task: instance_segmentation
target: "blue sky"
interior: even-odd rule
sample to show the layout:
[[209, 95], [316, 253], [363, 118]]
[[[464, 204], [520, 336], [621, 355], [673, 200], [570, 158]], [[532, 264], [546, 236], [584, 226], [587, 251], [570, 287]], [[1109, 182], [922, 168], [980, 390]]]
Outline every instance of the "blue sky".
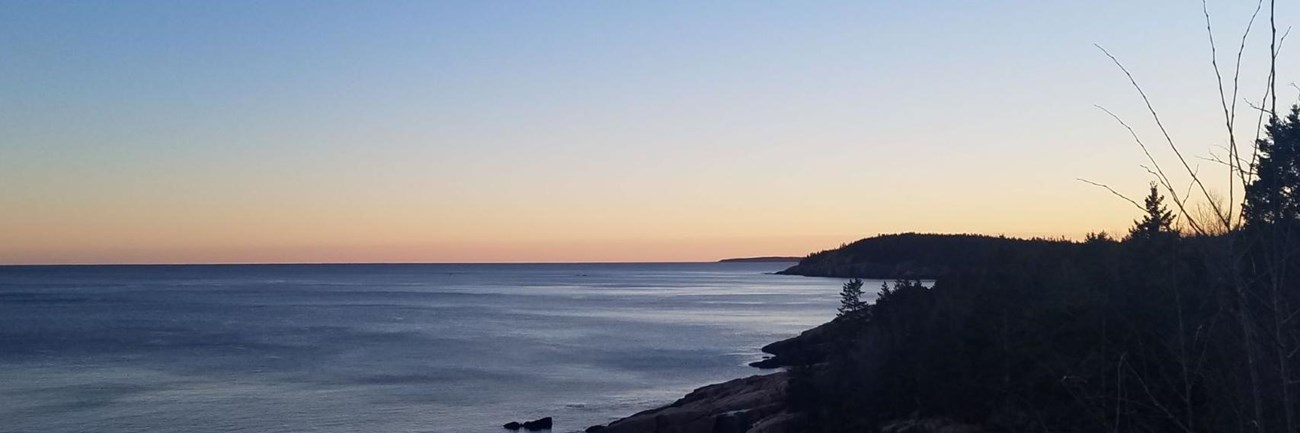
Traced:
[[[721, 255], [800, 254], [876, 233], [914, 230], [1064, 236], [1123, 228], [1133, 216], [1131, 206], [1074, 179], [1083, 176], [1140, 196], [1148, 180], [1141, 153], [1095, 103], [1112, 109], [1156, 140], [1140, 99], [1093, 43], [1104, 45], [1134, 70], [1181, 144], [1200, 156], [1225, 142], [1199, 1], [1079, 2], [349, 2], [7, 1], [0, 7], [0, 192], [0, 262], [699, 260]], [[1211, 1], [1224, 63], [1255, 3]], [[1244, 68], [1245, 98], [1262, 92], [1266, 34], [1258, 26]], [[1285, 84], [1300, 74], [1300, 57], [1283, 54], [1280, 76]], [[1278, 9], [1281, 25], [1295, 24], [1300, 8], [1288, 3]]]

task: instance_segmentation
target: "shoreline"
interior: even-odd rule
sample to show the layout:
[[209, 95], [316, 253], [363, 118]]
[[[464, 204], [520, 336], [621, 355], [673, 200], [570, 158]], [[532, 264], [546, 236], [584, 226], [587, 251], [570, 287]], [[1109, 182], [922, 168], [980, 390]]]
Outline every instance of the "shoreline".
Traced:
[[785, 371], [755, 375], [700, 387], [668, 405], [639, 412], [603, 425], [592, 426], [585, 429], [585, 433], [645, 433], [668, 432], [736, 433], [780, 433], [788, 431], [792, 424], [798, 421], [798, 415], [788, 411], [785, 397], [789, 373]]
[[789, 410], [786, 395], [790, 373], [785, 367], [820, 363], [828, 352], [828, 334], [839, 322], [833, 319], [794, 336], [768, 344], [760, 349], [769, 356], [747, 364], [763, 373], [702, 386], [670, 404], [642, 411], [606, 424], [585, 428], [585, 433], [652, 433], [667, 432], [732, 433], [785, 433], [793, 430], [802, 421], [800, 415]]

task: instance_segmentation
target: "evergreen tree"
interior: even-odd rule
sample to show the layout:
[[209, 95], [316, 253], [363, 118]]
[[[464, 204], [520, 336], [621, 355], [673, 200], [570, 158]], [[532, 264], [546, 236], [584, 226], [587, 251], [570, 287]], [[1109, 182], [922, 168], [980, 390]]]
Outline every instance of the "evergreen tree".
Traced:
[[1256, 178], [1245, 189], [1245, 202], [1243, 206], [1243, 216], [1247, 226], [1255, 226], [1292, 221], [1300, 218], [1300, 197], [1295, 196], [1300, 192], [1300, 106], [1293, 106], [1289, 114], [1284, 118], [1272, 117], [1267, 127], [1267, 137], [1256, 142], [1258, 158], [1253, 167]]
[[855, 278], [845, 283], [842, 288], [841, 295], [841, 305], [838, 310], [840, 317], [860, 314], [867, 309], [867, 303], [862, 300], [862, 291], [863, 281]]
[[1090, 232], [1086, 234], [1085, 239], [1085, 243], [1101, 243], [1114, 242], [1114, 239], [1112, 239], [1110, 234], [1104, 231], [1099, 232]]
[[1142, 220], [1134, 221], [1134, 227], [1130, 230], [1129, 239], [1143, 239], [1150, 240], [1176, 234], [1172, 228], [1175, 216], [1167, 209], [1163, 203], [1164, 198], [1159, 192], [1157, 185], [1153, 183], [1150, 187], [1149, 195], [1145, 199], [1146, 214]]

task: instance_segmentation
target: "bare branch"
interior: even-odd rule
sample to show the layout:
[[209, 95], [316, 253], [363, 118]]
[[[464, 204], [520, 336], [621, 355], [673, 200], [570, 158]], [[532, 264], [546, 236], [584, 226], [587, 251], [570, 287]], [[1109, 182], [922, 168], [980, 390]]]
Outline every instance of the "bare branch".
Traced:
[[1229, 161], [1225, 161], [1216, 155], [1211, 153], [1209, 157], [1197, 157], [1201, 160], [1218, 164], [1227, 167], [1231, 167], [1232, 169], [1241, 171], [1243, 176], [1253, 176], [1254, 171], [1243, 167], [1239, 165], [1230, 163]]
[[1241, 162], [1237, 155], [1237, 144], [1235, 138], [1235, 125], [1236, 105], [1239, 88], [1239, 83], [1241, 63], [1247, 40], [1256, 19], [1262, 7], [1263, 0], [1258, 0], [1257, 5], [1242, 35], [1237, 54], [1232, 81], [1232, 98], [1227, 97], [1224, 88], [1223, 80], [1217, 60], [1217, 46], [1215, 42], [1211, 19], [1206, 0], [1202, 0], [1202, 8], [1205, 19], [1207, 33], [1209, 40], [1211, 55], [1211, 63], [1216, 76], [1221, 105], [1229, 140], [1228, 150], [1229, 156], [1229, 201], [1227, 206], [1231, 207], [1234, 200], [1234, 192], [1233, 183], [1239, 176], [1243, 186], [1248, 181], [1233, 164]]
[[1270, 0], [1270, 26], [1271, 30], [1270, 51], [1270, 61], [1269, 86], [1271, 90], [1271, 99], [1272, 103], [1270, 108], [1273, 113], [1277, 113], [1276, 76], [1276, 63], [1279, 51], [1278, 46], [1279, 41], [1277, 33], [1275, 4], [1276, 6], [1276, 0]]
[[1272, 112], [1270, 109], [1257, 105], [1253, 103], [1248, 100], [1243, 100], [1250, 109], [1256, 110], [1268, 115], [1272, 116], [1276, 116], [1276, 113]]
[[1118, 192], [1109, 186], [1104, 184], [1097, 183], [1083, 178], [1075, 178], [1080, 181], [1094, 186], [1103, 188], [1107, 190], [1114, 195], [1134, 205], [1139, 210], [1145, 211], [1145, 208], [1139, 204], [1134, 200]]
[[[1177, 158], [1205, 197], [1209, 198], [1209, 193], [1199, 178], [1183, 156], [1161, 120], [1158, 113], [1154, 108], [1149, 98], [1133, 76], [1119, 60], [1098, 44], [1093, 44], [1115, 63], [1126, 76], [1142, 98], [1150, 114]], [[1223, 215], [1222, 209], [1218, 209], [1218, 205], [1214, 205], [1216, 214]], [[1230, 226], [1229, 221], [1223, 220], [1222, 223], [1226, 226]]]
[[[1131, 136], [1139, 147], [1145, 154], [1155, 170], [1145, 166], [1140, 166], [1154, 176], [1170, 195], [1172, 200], [1178, 208], [1181, 215], [1186, 216], [1190, 215], [1184, 205], [1183, 200], [1173, 186], [1169, 179], [1164, 173], [1156, 159], [1151, 154], [1147, 146], [1136, 133], [1134, 129], [1118, 116], [1104, 107], [1098, 105], [1094, 106], [1109, 115], [1129, 132]], [[1197, 223], [1192, 222], [1192, 228], [1197, 232], [1201, 234], [1207, 233]]]
[[[1194, 183], [1190, 182], [1189, 183], [1184, 193], [1184, 197], [1190, 197], [1193, 184]], [[1199, 166], [1197, 166], [1195, 171], [1192, 173], [1194, 177], [1198, 174], [1199, 170]], [[1207, 195], [1207, 201], [1208, 199], [1208, 193]], [[1214, 200], [1210, 200], [1208, 201], [1212, 201]]]

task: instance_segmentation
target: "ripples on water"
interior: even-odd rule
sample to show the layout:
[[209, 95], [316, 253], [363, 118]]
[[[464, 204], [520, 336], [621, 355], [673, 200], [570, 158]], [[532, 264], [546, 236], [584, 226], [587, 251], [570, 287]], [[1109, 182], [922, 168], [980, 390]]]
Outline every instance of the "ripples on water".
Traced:
[[0, 432], [127, 432], [144, 431], [245, 432], [499, 432], [503, 422], [554, 416], [557, 431], [574, 431], [668, 402], [703, 384], [759, 373], [745, 364], [761, 357], [757, 348], [826, 321], [834, 315], [840, 280], [768, 275], [789, 263], [721, 263], [709, 264], [392, 265], [125, 266], [121, 267], [0, 267]]

